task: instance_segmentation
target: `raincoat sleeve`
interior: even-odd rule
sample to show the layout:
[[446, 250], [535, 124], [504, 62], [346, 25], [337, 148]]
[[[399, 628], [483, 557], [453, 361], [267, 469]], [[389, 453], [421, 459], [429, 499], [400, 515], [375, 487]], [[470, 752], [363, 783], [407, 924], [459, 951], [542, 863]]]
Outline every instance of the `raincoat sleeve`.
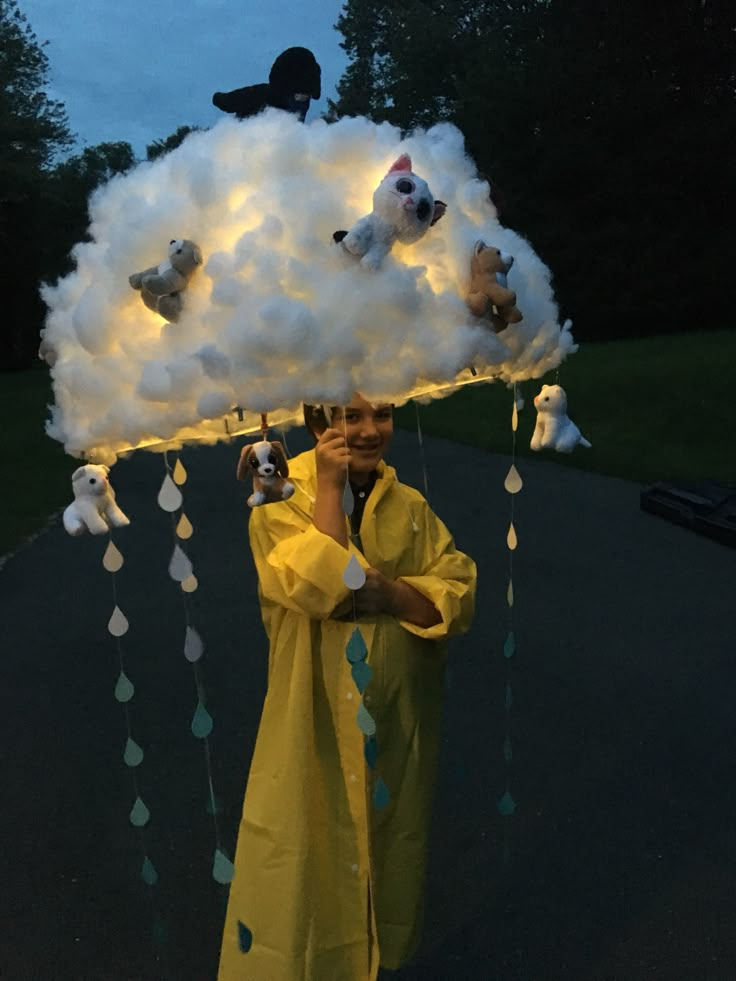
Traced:
[[427, 639], [440, 640], [452, 635], [466, 632], [469, 628], [474, 612], [476, 584], [476, 566], [474, 561], [456, 548], [450, 532], [424, 501], [424, 521], [417, 547], [421, 552], [419, 558], [422, 570], [420, 575], [398, 577], [431, 601], [442, 617], [441, 622], [429, 628], [423, 628], [406, 621], [399, 621], [408, 632]]
[[336, 609], [351, 593], [343, 581], [343, 574], [352, 552], [364, 568], [368, 566], [362, 555], [353, 548], [348, 550], [313, 525], [309, 517], [287, 502], [254, 508], [249, 521], [249, 534], [263, 598], [271, 602], [314, 619], [328, 619]]

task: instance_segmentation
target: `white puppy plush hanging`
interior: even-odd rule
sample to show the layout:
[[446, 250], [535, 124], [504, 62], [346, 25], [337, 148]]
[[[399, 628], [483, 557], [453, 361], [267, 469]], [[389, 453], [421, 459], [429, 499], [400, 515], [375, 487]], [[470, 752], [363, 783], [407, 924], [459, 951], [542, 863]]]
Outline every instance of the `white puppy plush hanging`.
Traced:
[[105, 466], [89, 464], [77, 469], [72, 476], [72, 484], [75, 500], [63, 512], [63, 526], [70, 535], [78, 536], [87, 531], [95, 535], [107, 533], [111, 527], [125, 527], [131, 522], [115, 502], [115, 495], [108, 478], [109, 468]]
[[255, 443], [248, 444], [242, 448], [237, 470], [237, 480], [246, 480], [249, 474], [252, 474], [254, 491], [246, 502], [251, 508], [262, 505], [286, 500], [292, 496], [295, 490], [294, 485], [286, 479], [289, 473], [287, 460], [281, 442], [263, 440]]
[[567, 397], [563, 389], [558, 385], [545, 385], [534, 399], [534, 404], [537, 410], [537, 420], [530, 446], [532, 450], [550, 449], [569, 454], [578, 444], [589, 449], [592, 444], [582, 436], [580, 430], [567, 416]]
[[373, 194], [373, 212], [359, 219], [349, 231], [340, 230], [333, 233], [333, 239], [341, 244], [345, 250], [360, 258], [362, 266], [374, 270], [378, 269], [396, 240], [404, 244], [411, 244], [419, 240], [445, 213], [447, 204], [434, 198], [425, 180], [412, 172], [412, 162], [409, 154], [403, 154], [394, 163]]

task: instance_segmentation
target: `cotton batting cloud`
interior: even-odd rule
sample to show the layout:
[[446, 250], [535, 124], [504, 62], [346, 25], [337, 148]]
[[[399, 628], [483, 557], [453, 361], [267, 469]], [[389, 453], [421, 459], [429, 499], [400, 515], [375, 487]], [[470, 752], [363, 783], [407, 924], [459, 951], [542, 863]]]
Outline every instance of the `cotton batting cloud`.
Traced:
[[[471, 381], [496, 379], [506, 383], [541, 377], [576, 349], [568, 324], [559, 325], [549, 272], [524, 239], [500, 225], [487, 191], [465, 151], [461, 132], [447, 123], [403, 137], [398, 129], [359, 118], [301, 124], [294, 117], [274, 110], [243, 122], [224, 120], [209, 131], [191, 134], [177, 150], [114, 179], [95, 193], [90, 204], [92, 241], [75, 246], [76, 271], [42, 292], [49, 309], [44, 335], [57, 357], [52, 373], [56, 403], [46, 429], [71, 454], [111, 464], [118, 454], [140, 447], [162, 449], [193, 441], [213, 442], [258, 429], [263, 411], [274, 426], [300, 419], [300, 403], [345, 404], [356, 391], [372, 401], [402, 403], [412, 398], [440, 397]], [[371, 211], [373, 191], [402, 152], [411, 154], [414, 171], [448, 207], [445, 216], [413, 245], [396, 244], [377, 271], [365, 269], [331, 237]], [[478, 237], [516, 257], [508, 280], [525, 319], [498, 335], [470, 314], [464, 302], [473, 246]], [[169, 323], [147, 308], [127, 280], [130, 274], [164, 262], [171, 239], [195, 240], [203, 254], [203, 263], [190, 280], [179, 322]]]

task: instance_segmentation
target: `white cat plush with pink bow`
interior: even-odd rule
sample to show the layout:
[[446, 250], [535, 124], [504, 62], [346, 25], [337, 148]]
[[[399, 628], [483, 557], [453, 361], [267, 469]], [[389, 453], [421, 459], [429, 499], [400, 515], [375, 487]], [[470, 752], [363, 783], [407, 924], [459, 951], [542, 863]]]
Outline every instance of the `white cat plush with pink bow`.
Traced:
[[434, 199], [427, 183], [412, 172], [412, 162], [409, 154], [402, 154], [394, 163], [373, 195], [373, 212], [359, 219], [349, 231], [336, 231], [332, 237], [347, 251], [361, 259], [361, 265], [372, 270], [378, 269], [395, 241], [410, 245], [422, 238], [429, 228], [441, 218], [447, 209], [445, 203]]

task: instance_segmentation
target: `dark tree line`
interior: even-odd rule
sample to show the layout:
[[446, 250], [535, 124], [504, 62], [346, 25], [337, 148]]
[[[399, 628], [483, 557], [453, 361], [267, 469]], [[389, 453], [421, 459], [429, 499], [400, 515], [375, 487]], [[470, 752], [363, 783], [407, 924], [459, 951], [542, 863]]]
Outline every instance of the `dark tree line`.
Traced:
[[[86, 237], [88, 225], [88, 199], [93, 190], [116, 174], [125, 172], [137, 162], [132, 148], [128, 142], [105, 142], [65, 157], [75, 144], [63, 103], [50, 99], [46, 93], [50, 65], [44, 49], [15, 0], [0, 0], [0, 260], [2, 271], [2, 314], [0, 318], [0, 371], [27, 367], [35, 361], [45, 309], [39, 294], [39, 283], [56, 279], [72, 270], [71, 248]], [[177, 147], [193, 127], [181, 126], [174, 134], [147, 146], [147, 159], [152, 159]]]
[[337, 26], [350, 59], [329, 118], [362, 113], [407, 129], [445, 119], [456, 123], [466, 136], [467, 149], [490, 180], [503, 222], [526, 235], [553, 271], [563, 312], [574, 317], [576, 335], [588, 339], [729, 326], [732, 243], [733, 170], [736, 153], [736, 4], [728, 0], [372, 0], [347, 0]]
[[[564, 314], [574, 317], [576, 336], [589, 339], [730, 326], [730, 311], [734, 158], [736, 154], [736, 5], [730, 0], [389, 0], [347, 0], [337, 25], [350, 60], [327, 118], [360, 113], [407, 129], [449, 119], [464, 131], [468, 150], [489, 180], [504, 223], [526, 235], [553, 271]], [[70, 248], [86, 236], [88, 198], [95, 187], [138, 162], [128, 142], [106, 142], [67, 156], [74, 146], [64, 106], [46, 95], [49, 67], [44, 48], [14, 0], [0, 0], [0, 251], [3, 309], [0, 325], [0, 370], [25, 367], [34, 362], [45, 311], [37, 287], [70, 271]], [[147, 146], [148, 160], [177, 147], [193, 127], [181, 126], [172, 135]]]

